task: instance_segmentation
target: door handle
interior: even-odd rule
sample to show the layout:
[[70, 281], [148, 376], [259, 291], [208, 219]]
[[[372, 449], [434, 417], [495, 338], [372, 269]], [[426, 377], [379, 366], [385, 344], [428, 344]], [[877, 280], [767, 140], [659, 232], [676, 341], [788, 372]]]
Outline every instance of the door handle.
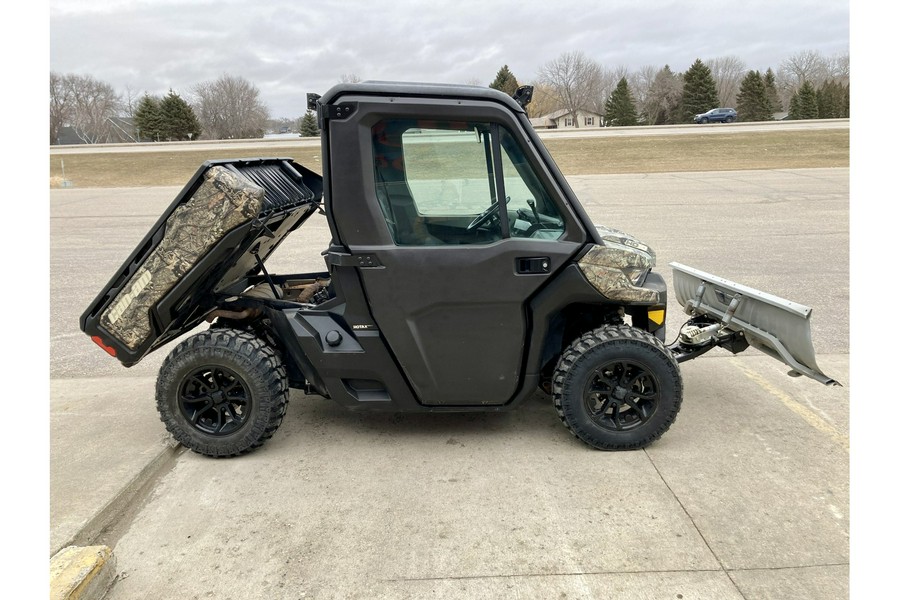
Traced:
[[516, 274], [545, 274], [550, 272], [551, 263], [549, 257], [516, 257]]

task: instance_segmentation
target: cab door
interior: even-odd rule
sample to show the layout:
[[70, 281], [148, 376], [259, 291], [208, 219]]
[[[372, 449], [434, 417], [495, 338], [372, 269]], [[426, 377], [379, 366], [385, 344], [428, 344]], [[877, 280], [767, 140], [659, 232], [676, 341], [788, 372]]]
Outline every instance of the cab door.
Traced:
[[488, 119], [441, 119], [411, 114], [384, 114], [383, 107], [373, 107], [369, 117], [361, 104], [357, 131], [366, 138], [360, 158], [368, 182], [361, 182], [367, 211], [374, 219], [367, 231], [336, 185], [332, 205], [337, 233], [350, 253], [358, 257], [358, 271], [375, 323], [420, 403], [432, 407], [503, 405], [516, 395], [524, 367], [529, 330], [528, 300], [579, 252], [585, 234], [562, 209], [521, 138], [514, 135], [511, 125]]

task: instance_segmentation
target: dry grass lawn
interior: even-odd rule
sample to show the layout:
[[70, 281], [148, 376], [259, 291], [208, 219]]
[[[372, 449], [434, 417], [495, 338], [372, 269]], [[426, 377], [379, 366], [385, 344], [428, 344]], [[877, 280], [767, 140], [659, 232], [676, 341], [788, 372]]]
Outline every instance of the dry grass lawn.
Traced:
[[703, 135], [640, 136], [616, 138], [591, 138], [579, 140], [548, 140], [545, 144], [565, 175], [569, 175], [763, 169], [849, 167], [849, 130], [804, 131], [790, 131]]
[[[702, 135], [696, 134], [547, 140], [545, 143], [564, 175], [796, 168], [849, 167], [849, 130], [831, 130], [811, 131], [792, 131]], [[272, 155], [272, 148], [262, 145], [257, 148], [244, 148], [236, 155], [234, 150], [73, 154], [64, 156], [66, 176], [76, 187], [141, 187], [185, 184], [205, 160]], [[288, 156], [314, 171], [322, 173], [319, 147], [280, 147], [276, 156]], [[50, 158], [50, 186], [58, 187], [62, 179], [60, 156]]]

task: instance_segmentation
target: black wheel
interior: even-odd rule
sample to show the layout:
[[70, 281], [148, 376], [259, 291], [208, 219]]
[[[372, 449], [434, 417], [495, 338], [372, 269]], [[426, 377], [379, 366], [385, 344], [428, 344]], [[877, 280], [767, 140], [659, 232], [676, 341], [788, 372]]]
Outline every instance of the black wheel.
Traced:
[[280, 357], [271, 347], [254, 335], [234, 329], [211, 329], [188, 338], [176, 347], [164, 361], [157, 380], [156, 393], [158, 412], [168, 431], [183, 445], [198, 453], [215, 457], [237, 456], [259, 447], [273, 435], [283, 420], [289, 396], [286, 373]]
[[726, 123], [730, 123], [734, 122], [735, 119], [733, 117], [729, 116], [730, 117], [726, 117], [725, 122]]
[[682, 380], [679, 367], [673, 356], [657, 338], [641, 330], [626, 326], [611, 326], [592, 331], [575, 340], [562, 354], [553, 376], [552, 396], [560, 418], [573, 435], [594, 448], [611, 450], [640, 449], [658, 439], [674, 422], [682, 402]]
[[701, 119], [701, 123], [703, 124], [707, 124], [709, 123], [709, 119], [705, 117]]

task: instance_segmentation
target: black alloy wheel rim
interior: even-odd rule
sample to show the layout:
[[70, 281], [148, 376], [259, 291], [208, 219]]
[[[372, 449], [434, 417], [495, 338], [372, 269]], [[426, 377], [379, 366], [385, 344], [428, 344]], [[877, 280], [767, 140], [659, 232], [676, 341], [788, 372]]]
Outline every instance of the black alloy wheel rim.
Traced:
[[185, 377], [179, 388], [178, 402], [181, 413], [191, 426], [202, 433], [214, 436], [226, 436], [234, 433], [240, 429], [248, 422], [252, 404], [252, 398], [246, 382], [234, 372], [221, 366], [208, 366], [196, 370]]
[[648, 368], [639, 361], [620, 359], [608, 362], [596, 369], [589, 375], [583, 394], [584, 406], [592, 422], [604, 429], [617, 432], [630, 431], [646, 423], [656, 411], [660, 402], [660, 389], [658, 380]]

